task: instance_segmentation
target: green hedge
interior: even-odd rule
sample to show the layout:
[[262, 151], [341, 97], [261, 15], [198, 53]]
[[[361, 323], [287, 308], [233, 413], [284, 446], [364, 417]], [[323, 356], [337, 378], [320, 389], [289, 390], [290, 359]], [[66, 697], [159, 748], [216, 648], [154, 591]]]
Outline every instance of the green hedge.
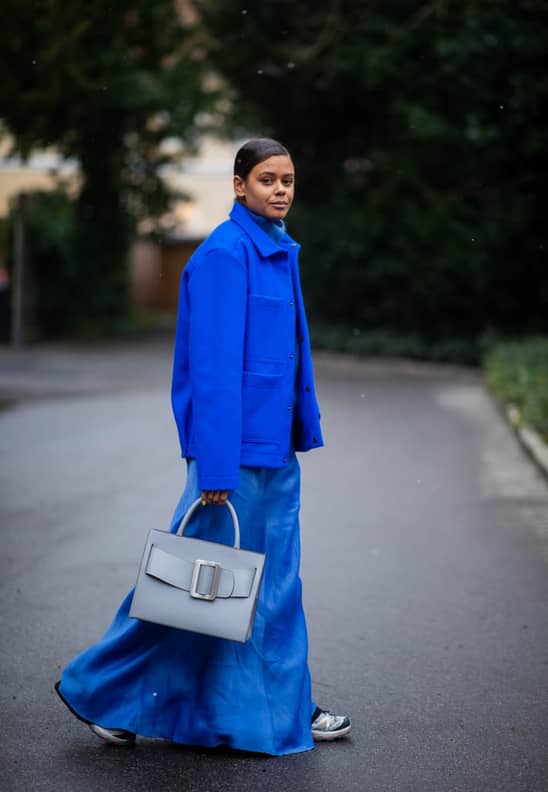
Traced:
[[534, 428], [548, 441], [548, 336], [538, 336], [529, 338], [498, 342], [488, 349], [483, 360], [488, 388], [503, 405], [514, 405], [519, 411], [522, 422]]
[[313, 321], [309, 324], [312, 347], [316, 348], [362, 356], [396, 357], [464, 365], [479, 365], [489, 341], [489, 335], [474, 338], [461, 337], [435, 338], [417, 332], [399, 333], [386, 328], [371, 329], [351, 328], [340, 325], [323, 324]]

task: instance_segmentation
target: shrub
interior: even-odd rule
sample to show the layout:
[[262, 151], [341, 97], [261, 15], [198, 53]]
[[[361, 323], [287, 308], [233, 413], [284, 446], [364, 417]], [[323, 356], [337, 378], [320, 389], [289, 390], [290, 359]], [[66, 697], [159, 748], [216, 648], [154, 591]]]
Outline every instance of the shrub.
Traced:
[[78, 269], [72, 252], [74, 243], [74, 204], [63, 190], [59, 189], [51, 192], [42, 191], [31, 193], [27, 202], [26, 233], [28, 260], [33, 282], [36, 318], [41, 333], [48, 336], [57, 336], [71, 330], [77, 322], [79, 309], [77, 302], [73, 299], [78, 281]]
[[[105, 245], [103, 254], [98, 254], [94, 271], [90, 273], [83, 264], [81, 252], [87, 238], [82, 231], [82, 223], [78, 224], [77, 205], [62, 187], [49, 191], [36, 191], [27, 193], [25, 220], [25, 233], [31, 300], [33, 307], [32, 323], [40, 337], [66, 337], [70, 336], [91, 337], [123, 332], [130, 328], [132, 317], [120, 310], [121, 303], [116, 297], [121, 288], [117, 281], [126, 278], [126, 266], [117, 265], [123, 253], [113, 244], [112, 249]], [[7, 251], [13, 251], [14, 206], [6, 222], [5, 245]], [[12, 257], [10, 252], [8, 263]]]
[[487, 350], [484, 359], [487, 386], [504, 405], [513, 404], [519, 411], [522, 422], [533, 427], [548, 441], [548, 337], [538, 336], [528, 338], [499, 341]]
[[485, 342], [483, 338], [476, 339], [464, 337], [432, 338], [416, 332], [398, 332], [385, 328], [372, 329], [350, 328], [339, 325], [328, 325], [312, 321], [310, 326], [311, 342], [314, 348], [341, 352], [362, 356], [396, 357], [466, 365], [476, 365], [480, 363]]

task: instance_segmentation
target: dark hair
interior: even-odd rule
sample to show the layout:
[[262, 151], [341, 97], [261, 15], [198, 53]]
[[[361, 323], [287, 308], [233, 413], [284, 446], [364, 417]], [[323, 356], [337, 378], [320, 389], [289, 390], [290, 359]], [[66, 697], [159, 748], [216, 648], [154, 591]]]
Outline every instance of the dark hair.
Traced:
[[240, 177], [245, 180], [249, 173], [256, 165], [274, 155], [281, 155], [290, 156], [288, 150], [280, 143], [274, 139], [266, 138], [253, 138], [240, 147], [236, 155], [234, 163], [234, 175]]

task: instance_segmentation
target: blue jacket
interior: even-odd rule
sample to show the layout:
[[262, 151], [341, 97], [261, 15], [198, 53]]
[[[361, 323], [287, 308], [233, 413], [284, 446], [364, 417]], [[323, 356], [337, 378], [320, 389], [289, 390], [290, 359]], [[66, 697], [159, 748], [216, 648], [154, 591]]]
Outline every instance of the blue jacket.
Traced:
[[316, 400], [308, 329], [298, 270], [298, 245], [286, 233], [278, 245], [254, 220], [245, 207], [235, 202], [228, 220], [217, 227], [192, 255], [181, 277], [172, 384], [172, 402], [183, 457], [196, 457], [200, 489], [229, 490], [238, 487], [240, 466], [280, 468], [287, 464], [291, 448], [301, 452], [323, 445], [318, 405]]

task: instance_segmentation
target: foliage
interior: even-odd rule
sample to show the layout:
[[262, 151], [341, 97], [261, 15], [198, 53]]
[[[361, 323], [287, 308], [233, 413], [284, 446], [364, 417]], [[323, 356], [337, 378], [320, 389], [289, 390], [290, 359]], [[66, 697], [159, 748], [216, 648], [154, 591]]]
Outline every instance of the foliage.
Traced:
[[425, 336], [415, 332], [399, 333], [389, 330], [362, 330], [356, 327], [351, 328], [314, 322], [310, 328], [311, 342], [314, 348], [346, 353], [358, 356], [383, 357], [396, 357], [475, 366], [481, 362], [483, 348], [488, 344], [488, 336], [475, 339], [467, 337], [442, 339]]
[[[36, 310], [36, 319], [41, 332], [53, 336], [61, 334], [69, 327], [74, 327], [78, 322], [78, 317], [81, 307], [76, 299], [67, 300], [66, 295], [77, 294], [79, 273], [77, 264], [72, 253], [74, 245], [74, 234], [75, 206], [63, 189], [48, 191], [38, 191], [28, 194], [26, 205], [25, 237], [28, 260], [32, 270], [33, 291], [37, 299]], [[13, 209], [9, 218], [13, 218]]]
[[546, 275], [546, 229], [542, 172], [548, 171], [548, 151], [543, 140], [543, 114], [548, 90], [548, 73], [544, 67], [548, 6], [529, 0], [496, 0], [433, 1], [415, 5], [395, 0], [377, 4], [358, 0], [332, 0], [327, 4], [266, 0], [245, 9], [224, 0], [195, 0], [210, 35], [210, 58], [231, 85], [233, 130], [241, 135], [256, 132], [276, 136], [290, 147], [297, 165], [298, 202], [290, 217], [291, 229], [303, 244], [302, 268], [312, 318], [332, 324], [450, 339], [481, 336], [486, 332], [544, 332], [548, 325], [548, 279]]
[[540, 336], [497, 343], [487, 351], [484, 362], [487, 386], [503, 404], [516, 406], [524, 423], [534, 427], [548, 442], [548, 337]]
[[194, 26], [182, 21], [172, 0], [123, 0], [114, 4], [105, 0], [89, 3], [78, 0], [67, 4], [58, 0], [5, 0], [0, 40], [3, 62], [0, 116], [6, 129], [13, 137], [16, 151], [26, 156], [35, 148], [52, 147], [81, 164], [82, 185], [75, 208], [73, 250], [73, 265], [77, 270], [72, 296], [84, 311], [83, 321], [105, 325], [127, 310], [127, 250], [137, 219], [156, 217], [168, 206], [170, 195], [160, 170], [173, 159], [173, 147], [166, 144], [176, 136], [185, 140], [185, 151], [191, 150], [199, 131], [196, 122], [197, 112], [208, 107], [211, 99], [202, 89], [202, 63]]

